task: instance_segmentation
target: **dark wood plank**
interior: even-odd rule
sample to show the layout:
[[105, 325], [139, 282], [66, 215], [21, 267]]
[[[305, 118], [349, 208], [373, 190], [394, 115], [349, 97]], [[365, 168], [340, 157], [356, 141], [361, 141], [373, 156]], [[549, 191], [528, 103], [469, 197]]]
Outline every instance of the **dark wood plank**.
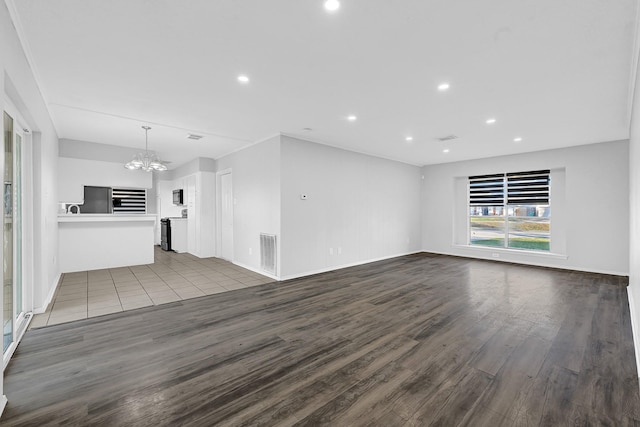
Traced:
[[[640, 418], [640, 399], [625, 282], [619, 277], [514, 265], [428, 254], [417, 254], [317, 275], [28, 331], [5, 372], [5, 392], [10, 400], [1, 421], [3, 426], [60, 425], [219, 425], [223, 426], [314, 425], [387, 426], [458, 425], [488, 426], [589, 424], [634, 425]], [[211, 261], [184, 258], [183, 268], [199, 268]]]
[[449, 380], [445, 382], [433, 396], [408, 420], [408, 425], [423, 426], [429, 425], [438, 426], [445, 426], [458, 425], [479, 402], [480, 397], [493, 380], [492, 376], [480, 370], [472, 368], [463, 368]]

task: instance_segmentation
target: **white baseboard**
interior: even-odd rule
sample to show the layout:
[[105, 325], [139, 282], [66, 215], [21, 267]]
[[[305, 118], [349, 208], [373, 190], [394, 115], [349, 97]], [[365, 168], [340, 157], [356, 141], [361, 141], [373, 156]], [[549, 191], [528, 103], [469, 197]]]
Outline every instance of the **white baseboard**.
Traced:
[[640, 338], [639, 340], [640, 331], [638, 328], [640, 325], [637, 324], [637, 313], [634, 302], [633, 292], [633, 288], [630, 284], [627, 288], [628, 300], [630, 312], [631, 323], [634, 346], [634, 350], [636, 361], [636, 365], [639, 379], [640, 377], [640, 346]]
[[232, 262], [233, 264], [243, 268], [254, 272], [271, 278], [277, 281], [280, 280], [279, 277], [253, 267], [242, 263], [236, 262]]
[[1, 418], [4, 408], [5, 408], [8, 401], [6, 395], [2, 395], [0, 398], [0, 416]]
[[[611, 270], [595, 269], [580, 267], [561, 265], [550, 263], [526, 260], [527, 261], [501, 258], [495, 258], [489, 255], [487, 256], [477, 256], [472, 254], [452, 252], [453, 251], [436, 251], [428, 249], [423, 249], [421, 252], [452, 256], [464, 258], [484, 260], [487, 261], [504, 262], [509, 263], [542, 267], [573, 271], [578, 271], [590, 273], [602, 274], [618, 276], [629, 276], [629, 272], [623, 272]], [[562, 258], [555, 256], [551, 256], [550, 259], [562, 259]]]
[[57, 277], [55, 281], [50, 288], [49, 293], [46, 298], [42, 307], [34, 307], [33, 314], [41, 314], [45, 312], [53, 300], [53, 298], [61, 280], [62, 274], [58, 273]]
[[289, 280], [308, 276], [342, 269], [366, 264], [385, 260], [399, 257], [424, 252], [421, 250], [420, 250], [390, 255], [367, 260], [359, 261], [351, 263], [335, 266], [325, 268], [286, 276], [280, 278], [280, 280]]

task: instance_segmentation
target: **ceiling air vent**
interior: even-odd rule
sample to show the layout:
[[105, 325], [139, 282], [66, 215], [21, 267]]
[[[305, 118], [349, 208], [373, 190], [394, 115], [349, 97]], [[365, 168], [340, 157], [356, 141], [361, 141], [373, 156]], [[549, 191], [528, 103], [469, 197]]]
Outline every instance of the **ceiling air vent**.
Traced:
[[458, 138], [458, 136], [451, 134], [446, 136], [437, 138], [437, 140], [441, 141], [441, 142], [453, 140]]
[[188, 134], [188, 139], [197, 140], [199, 140], [203, 138], [203, 136], [202, 135], [192, 134]]

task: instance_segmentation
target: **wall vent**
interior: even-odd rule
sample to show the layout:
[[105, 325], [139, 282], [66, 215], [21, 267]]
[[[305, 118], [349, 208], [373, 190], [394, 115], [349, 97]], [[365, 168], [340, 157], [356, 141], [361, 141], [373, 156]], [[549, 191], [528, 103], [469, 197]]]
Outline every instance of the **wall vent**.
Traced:
[[458, 138], [458, 136], [451, 134], [446, 136], [437, 138], [437, 140], [441, 141], [441, 142], [453, 140]]
[[261, 268], [264, 271], [276, 275], [276, 255], [277, 251], [276, 242], [276, 235], [260, 233], [260, 246]]

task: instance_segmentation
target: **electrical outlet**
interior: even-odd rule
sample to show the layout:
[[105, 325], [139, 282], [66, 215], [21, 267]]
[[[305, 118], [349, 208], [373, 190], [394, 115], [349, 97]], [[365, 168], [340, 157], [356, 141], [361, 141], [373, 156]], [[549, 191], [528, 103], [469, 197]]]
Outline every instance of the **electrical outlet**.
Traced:
[[333, 248], [329, 248], [329, 255], [333, 256]]
[[500, 254], [498, 253], [492, 253], [492, 257], [495, 258], [500, 258]]
[[341, 247], [338, 247], [337, 250], [338, 255], [339, 255], [343, 252], [342, 251]]

